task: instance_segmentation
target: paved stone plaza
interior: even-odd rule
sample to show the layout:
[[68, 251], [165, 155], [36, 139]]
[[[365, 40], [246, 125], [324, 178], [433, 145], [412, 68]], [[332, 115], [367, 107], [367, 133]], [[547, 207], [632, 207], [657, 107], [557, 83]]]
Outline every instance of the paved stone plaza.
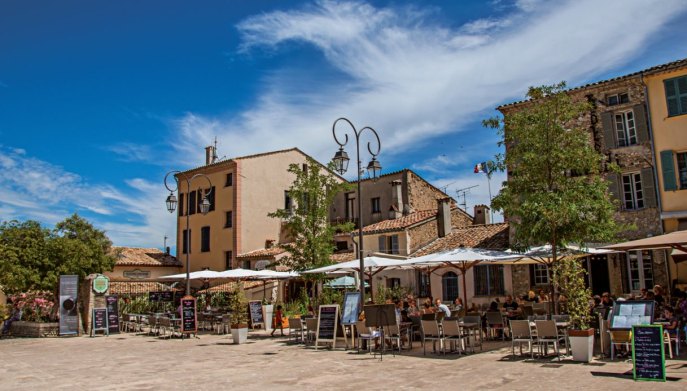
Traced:
[[246, 345], [233, 345], [229, 336], [204, 334], [198, 339], [184, 340], [166, 340], [140, 335], [124, 334], [93, 338], [0, 339], [0, 389], [16, 390], [157, 389], [171, 390], [180, 389], [220, 390], [227, 389], [354, 389], [479, 389], [532, 390], [601, 389], [605, 390], [656, 389], [687, 389], [687, 355], [683, 352], [681, 359], [667, 360], [668, 383], [658, 385], [633, 381], [628, 374], [632, 367], [629, 361], [597, 361], [589, 365], [563, 361], [537, 359], [533, 361], [510, 357], [510, 343], [487, 343], [484, 352], [467, 356], [448, 355], [444, 357], [429, 354], [424, 357], [418, 343], [413, 351], [394, 356], [388, 355], [381, 361], [368, 354], [357, 354], [353, 351], [304, 348], [300, 345], [286, 344], [286, 339], [266, 337], [263, 332], [254, 332]]

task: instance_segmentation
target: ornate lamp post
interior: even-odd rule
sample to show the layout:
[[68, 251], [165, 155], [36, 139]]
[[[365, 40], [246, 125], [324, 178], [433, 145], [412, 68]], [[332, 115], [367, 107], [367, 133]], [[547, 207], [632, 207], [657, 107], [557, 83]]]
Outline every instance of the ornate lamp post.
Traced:
[[[212, 192], [212, 183], [206, 175], [198, 173], [190, 177], [190, 178], [180, 171], [174, 170], [167, 173], [164, 178], [165, 187], [170, 191], [170, 195], [166, 199], [167, 210], [172, 214], [175, 210], [178, 202], [177, 198], [174, 194], [175, 191], [180, 191], [179, 184], [180, 179], [186, 182], [186, 188], [188, 192], [186, 198], [186, 228], [185, 232], [186, 250], [186, 295], [190, 295], [190, 261], [189, 257], [190, 251], [190, 216], [189, 212], [190, 208], [190, 195], [191, 184], [193, 180], [199, 177], [204, 178], [208, 182], [210, 191], [204, 195], [199, 207], [199, 212], [205, 215], [209, 212], [210, 204], [208, 197]], [[173, 176], [176, 186], [172, 189], [168, 184], [168, 178], [170, 174], [177, 174]], [[182, 209], [185, 206], [181, 205]]]
[[336, 134], [336, 125], [341, 121], [348, 123], [355, 137], [356, 147], [357, 171], [357, 187], [358, 209], [359, 218], [358, 221], [358, 255], [360, 264], [359, 277], [359, 289], [361, 293], [361, 309], [365, 302], [364, 297], [364, 265], [363, 232], [362, 200], [361, 187], [361, 175], [360, 142], [360, 135], [366, 130], [371, 131], [376, 140], [376, 148], [373, 153], [372, 143], [368, 142], [367, 146], [368, 152], [372, 155], [372, 159], [366, 167], [371, 178], [376, 179], [380, 174], [382, 167], [375, 157], [380, 153], [381, 147], [381, 143], [377, 132], [372, 128], [366, 126], [358, 131], [349, 119], [343, 117], [338, 119], [333, 123], [332, 130], [333, 136], [336, 142], [340, 147], [332, 159], [335, 167], [335, 171], [342, 175], [347, 171], [350, 159], [344, 148], [348, 141], [348, 133], [344, 133], [345, 138], [343, 142], [339, 141]]

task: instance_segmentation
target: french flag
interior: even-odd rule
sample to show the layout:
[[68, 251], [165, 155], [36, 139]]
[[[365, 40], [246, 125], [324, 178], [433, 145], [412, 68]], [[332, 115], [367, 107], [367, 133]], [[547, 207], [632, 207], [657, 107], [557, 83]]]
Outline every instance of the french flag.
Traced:
[[474, 168], [474, 173], [487, 173], [487, 164], [486, 162], [482, 162], [477, 164], [476, 164]]

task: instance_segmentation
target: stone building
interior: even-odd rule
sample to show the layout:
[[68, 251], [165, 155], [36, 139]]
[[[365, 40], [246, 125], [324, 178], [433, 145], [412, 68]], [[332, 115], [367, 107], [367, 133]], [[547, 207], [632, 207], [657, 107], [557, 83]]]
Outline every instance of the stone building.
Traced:
[[[670, 63], [622, 76], [570, 89], [568, 93], [575, 99], [589, 101], [592, 106], [591, 111], [577, 121], [589, 130], [590, 143], [611, 162], [615, 162], [620, 168], [620, 173], [606, 171], [604, 175], [609, 183], [609, 191], [618, 204], [616, 220], [631, 227], [619, 235], [620, 240], [638, 239], [663, 233], [660, 204], [657, 189], [658, 180], [656, 160], [653, 151], [653, 137], [650, 119], [658, 115], [649, 111], [647, 87], [646, 80], [653, 75], [660, 74], [674, 67], [676, 63]], [[662, 250], [645, 250], [609, 255], [596, 255], [584, 261], [589, 273], [589, 284], [595, 294], [609, 291], [615, 294], [626, 294], [658, 284], [667, 287], [670, 280], [666, 252]], [[546, 278], [537, 278], [539, 271], [527, 270], [527, 265], [513, 268], [518, 281], [525, 279], [531, 287], [543, 286], [549, 283]], [[505, 117], [534, 103], [530, 101], [521, 101], [504, 105], [497, 108]]]

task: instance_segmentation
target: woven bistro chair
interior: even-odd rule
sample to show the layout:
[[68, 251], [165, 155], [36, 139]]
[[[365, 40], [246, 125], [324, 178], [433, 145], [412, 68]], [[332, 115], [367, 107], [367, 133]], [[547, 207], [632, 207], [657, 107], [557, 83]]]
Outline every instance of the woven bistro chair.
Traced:
[[515, 355], [514, 345], [518, 343], [520, 351], [520, 355], [522, 355], [522, 344], [527, 342], [531, 358], [534, 358], [534, 352], [533, 347], [536, 342], [534, 337], [528, 320], [510, 320], [510, 327], [512, 346], [512, 354]]
[[[465, 354], [466, 350], [465, 341], [465, 336], [462, 332], [456, 319], [445, 318], [442, 324], [442, 329], [444, 340], [456, 345], [456, 350], [460, 355], [461, 351]], [[444, 355], [445, 353], [445, 346], [444, 344]], [[460, 343], [460, 346], [457, 345]]]
[[555, 351], [559, 361], [561, 360], [559, 345], [560, 336], [559, 336], [555, 321], [551, 320], [536, 320], [535, 322], [537, 333], [537, 342], [539, 346], [541, 352], [543, 348], [543, 354], [546, 354], [546, 349], [549, 344], [553, 345]]

